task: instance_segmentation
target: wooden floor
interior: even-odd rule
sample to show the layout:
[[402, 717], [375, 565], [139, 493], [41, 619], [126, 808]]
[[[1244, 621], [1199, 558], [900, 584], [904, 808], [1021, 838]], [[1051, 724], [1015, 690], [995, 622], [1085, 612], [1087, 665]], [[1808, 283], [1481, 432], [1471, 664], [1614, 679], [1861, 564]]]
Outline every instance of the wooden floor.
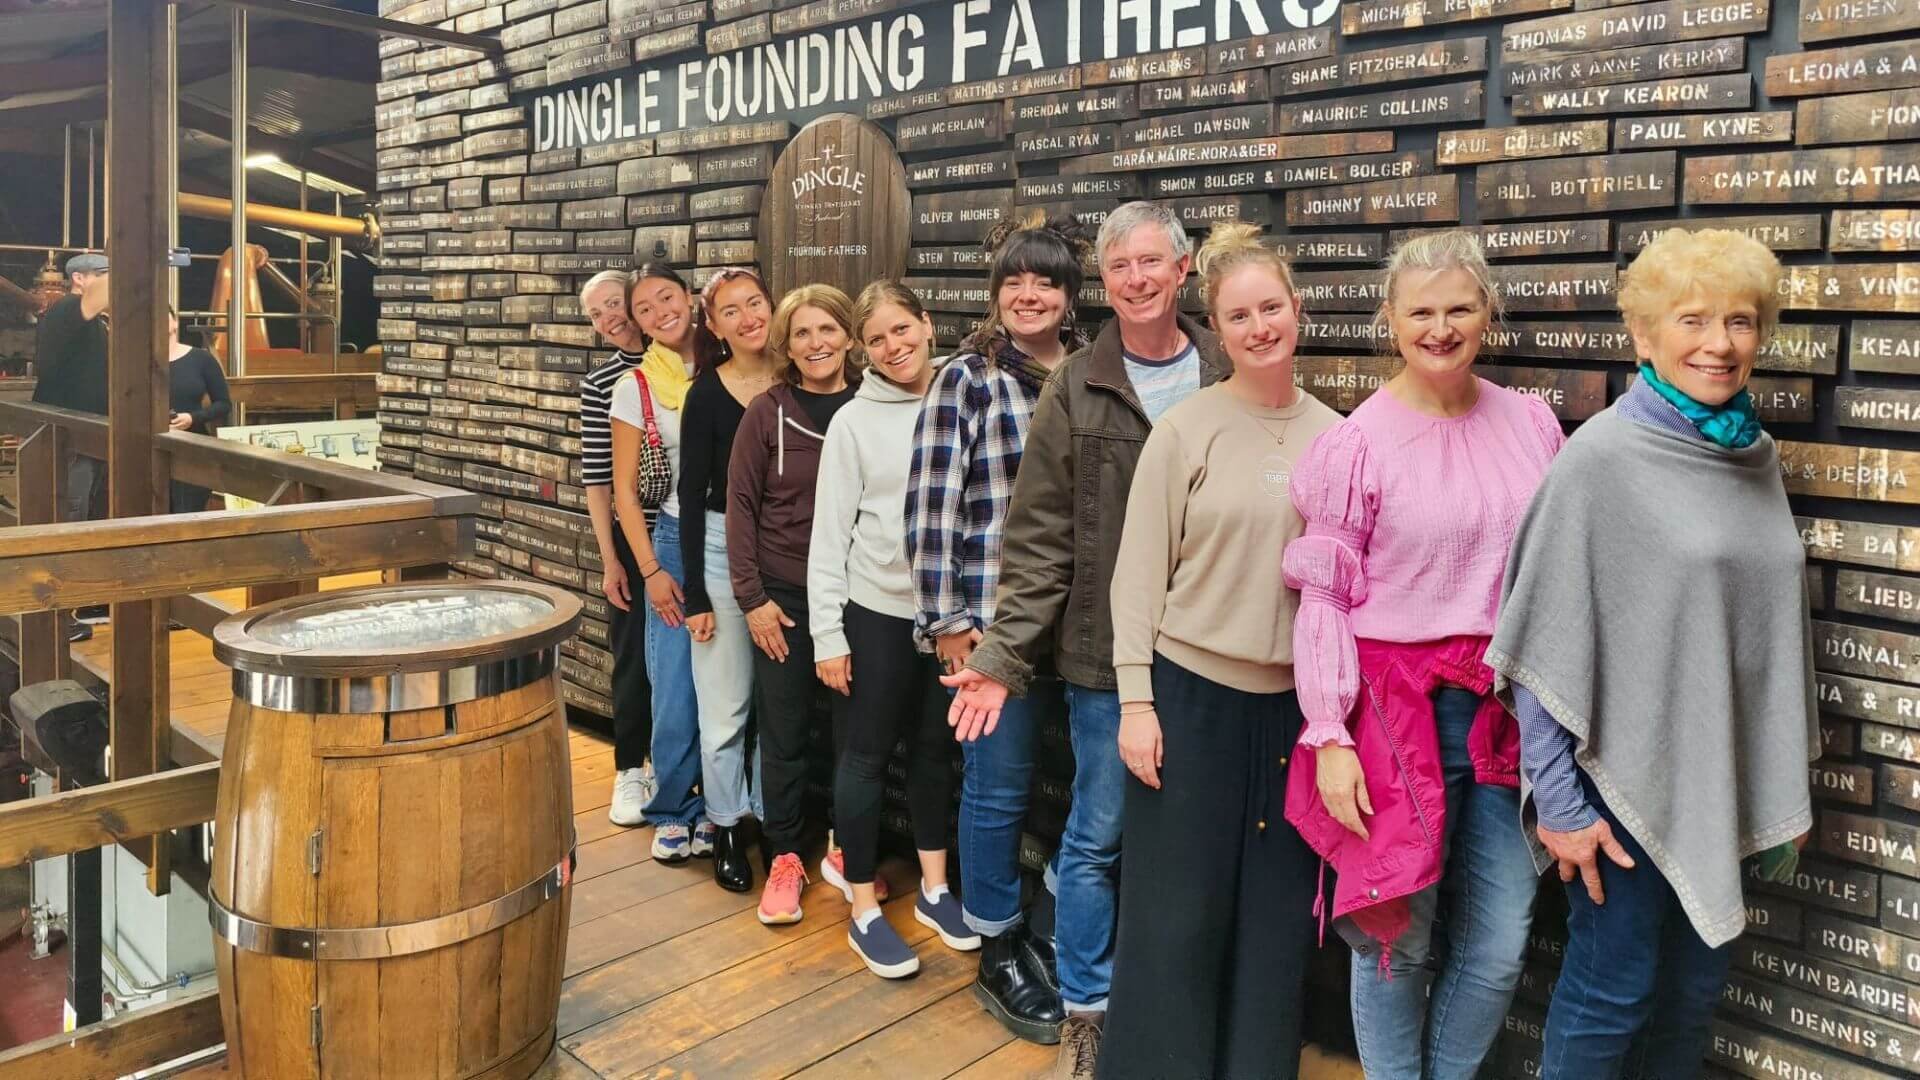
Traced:
[[[601, 1077], [762, 1078], [766, 1077], [1007, 1080], [1048, 1075], [1056, 1051], [1014, 1040], [971, 997], [974, 955], [951, 952], [912, 917], [913, 868], [899, 861], [882, 866], [897, 898], [886, 905], [887, 917], [922, 957], [922, 972], [908, 980], [886, 981], [868, 973], [846, 945], [847, 906], [834, 889], [814, 882], [803, 895], [806, 917], [799, 925], [770, 929], [756, 919], [757, 894], [732, 894], [715, 886], [707, 860], [672, 868], [650, 859], [651, 829], [620, 829], [607, 819], [614, 773], [612, 743], [594, 731], [571, 731], [574, 820], [579, 846], [556, 1051], [539, 1075], [552, 1080]], [[217, 748], [226, 727], [231, 678], [199, 634], [183, 631], [172, 634], [171, 692], [175, 721], [191, 727], [201, 744]], [[93, 640], [75, 647], [76, 656], [103, 673], [110, 663], [111, 634], [102, 626]], [[1309, 1048], [1302, 1076], [1359, 1078], [1357, 1066], [1331, 1062]], [[196, 1080], [230, 1077], [222, 1060], [185, 1072]], [[218, 598], [236, 608], [245, 603], [236, 591]], [[364, 577], [328, 581], [326, 587], [363, 583]]]
[[[556, 1051], [539, 1075], [557, 1080], [598, 1077], [809, 1078], [857, 1077], [1006, 1079], [1046, 1075], [1055, 1051], [1013, 1040], [970, 996], [974, 958], [948, 949], [912, 918], [910, 868], [900, 862], [884, 868], [896, 895], [886, 915], [922, 956], [922, 972], [909, 980], [885, 982], [866, 971], [845, 942], [847, 906], [834, 889], [817, 883], [807, 888], [803, 923], [772, 930], [755, 918], [756, 897], [719, 890], [704, 859], [675, 868], [650, 860], [651, 829], [620, 829], [607, 819], [614, 772], [612, 744], [599, 734], [579, 728], [570, 733], [578, 861]], [[226, 728], [231, 676], [211, 655], [209, 640], [188, 630], [172, 633], [172, 715], [206, 745], [217, 746]], [[102, 625], [92, 640], [75, 646], [76, 658], [104, 675], [110, 667], [111, 633]], [[230, 1076], [221, 1061], [185, 1073], [197, 1079]], [[372, 577], [329, 580], [328, 588], [371, 581]], [[235, 608], [245, 603], [236, 591], [217, 598]]]

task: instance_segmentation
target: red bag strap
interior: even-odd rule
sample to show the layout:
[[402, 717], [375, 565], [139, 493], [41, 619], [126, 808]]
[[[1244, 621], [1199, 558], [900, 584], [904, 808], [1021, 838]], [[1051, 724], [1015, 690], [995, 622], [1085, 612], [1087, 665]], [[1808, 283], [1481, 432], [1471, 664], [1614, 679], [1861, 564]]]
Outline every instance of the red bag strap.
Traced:
[[640, 395], [644, 424], [643, 430], [649, 443], [657, 448], [663, 445], [657, 429], [649, 385], [642, 371], [636, 367], [632, 372]]

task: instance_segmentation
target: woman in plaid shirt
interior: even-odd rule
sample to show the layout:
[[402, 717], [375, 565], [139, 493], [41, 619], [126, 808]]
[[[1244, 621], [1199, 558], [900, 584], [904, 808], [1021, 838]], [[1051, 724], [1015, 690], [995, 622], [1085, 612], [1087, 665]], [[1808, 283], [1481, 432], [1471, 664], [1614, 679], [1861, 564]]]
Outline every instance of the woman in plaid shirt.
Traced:
[[[994, 256], [986, 320], [942, 369], [931, 387], [917, 425], [907, 491], [907, 548], [913, 575], [916, 635], [950, 673], [961, 668], [993, 616], [1004, 523], [1031, 416], [1049, 373], [1084, 342], [1072, 318], [1090, 245], [1072, 219], [1049, 222], [1037, 214], [1018, 224], [1002, 223], [988, 239]], [[1038, 744], [1039, 710], [1026, 699], [1009, 702], [996, 727], [963, 746], [965, 762], [958, 839], [965, 882], [964, 919], [984, 940], [975, 996], [1014, 1033], [1042, 1043], [1055, 1041], [1063, 1010], [1052, 980], [1048, 941], [1023, 935], [1018, 854]]]

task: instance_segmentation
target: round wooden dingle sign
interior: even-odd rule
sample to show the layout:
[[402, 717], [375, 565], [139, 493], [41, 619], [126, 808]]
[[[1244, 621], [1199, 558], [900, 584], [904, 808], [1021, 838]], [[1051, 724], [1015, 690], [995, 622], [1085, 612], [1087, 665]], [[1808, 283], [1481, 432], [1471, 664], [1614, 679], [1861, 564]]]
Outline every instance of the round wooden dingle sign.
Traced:
[[761, 232], [768, 283], [776, 297], [799, 285], [829, 283], [852, 295], [877, 277], [899, 278], [905, 273], [909, 242], [910, 202], [902, 162], [884, 131], [864, 118], [832, 113], [810, 122], [796, 134], [775, 163], [762, 212]]

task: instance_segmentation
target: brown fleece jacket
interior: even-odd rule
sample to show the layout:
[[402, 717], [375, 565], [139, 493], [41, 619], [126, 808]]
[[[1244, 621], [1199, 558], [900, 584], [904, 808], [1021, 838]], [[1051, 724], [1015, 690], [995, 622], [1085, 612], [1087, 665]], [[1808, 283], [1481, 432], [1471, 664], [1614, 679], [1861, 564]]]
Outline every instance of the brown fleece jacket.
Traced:
[[804, 590], [815, 502], [814, 495], [825, 435], [824, 427], [817, 430], [789, 384], [779, 383], [750, 402], [738, 427], [732, 447], [728, 476], [726, 540], [731, 584], [742, 611], [751, 611], [769, 602], [762, 583], [766, 578]]

